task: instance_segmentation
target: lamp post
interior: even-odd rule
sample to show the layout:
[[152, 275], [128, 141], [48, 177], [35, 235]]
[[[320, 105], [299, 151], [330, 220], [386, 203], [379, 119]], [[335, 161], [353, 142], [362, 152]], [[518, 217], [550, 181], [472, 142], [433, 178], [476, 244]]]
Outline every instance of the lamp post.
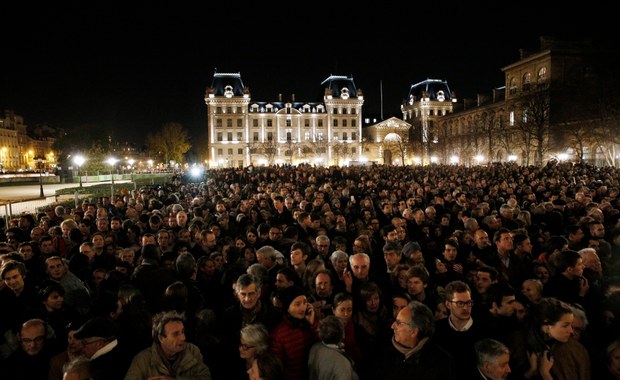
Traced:
[[110, 199], [113, 200], [114, 196], [114, 175], [113, 170], [115, 166], [118, 161], [119, 160], [114, 157], [110, 157], [105, 161], [110, 165], [111, 185], [111, 194]]
[[81, 155], [76, 155], [74, 158], [74, 162], [77, 166], [78, 167], [79, 187], [82, 188], [83, 186], [82, 182], [82, 178], [80, 174], [80, 169], [83, 164], [84, 164], [85, 160], [85, 158]]
[[34, 156], [35, 163], [36, 161], [38, 168], [39, 166], [39, 174], [40, 194], [41, 199], [45, 196], [44, 193], [42, 177], [42, 174], [46, 160], [44, 156], [40, 155], [39, 155], [35, 157]]

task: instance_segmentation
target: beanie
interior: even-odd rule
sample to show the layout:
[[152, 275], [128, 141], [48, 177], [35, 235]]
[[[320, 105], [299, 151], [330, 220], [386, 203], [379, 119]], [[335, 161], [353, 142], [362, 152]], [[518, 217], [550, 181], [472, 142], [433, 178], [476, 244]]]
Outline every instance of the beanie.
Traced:
[[282, 306], [282, 310], [286, 313], [290, 305], [297, 296], [306, 295], [303, 289], [298, 286], [291, 286], [286, 288], [281, 289], [278, 294], [278, 297], [281, 302]]

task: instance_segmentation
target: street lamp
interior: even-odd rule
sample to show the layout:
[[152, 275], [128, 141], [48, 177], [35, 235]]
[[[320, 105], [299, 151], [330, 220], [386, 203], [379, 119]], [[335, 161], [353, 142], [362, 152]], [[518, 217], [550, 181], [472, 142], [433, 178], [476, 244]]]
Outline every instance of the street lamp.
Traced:
[[41, 198], [45, 197], [43, 187], [42, 174], [45, 164], [46, 161], [45, 156], [41, 155], [37, 155], [39, 156], [34, 157], [35, 163], [36, 161], [38, 168], [39, 166], [39, 172], [40, 196]]
[[114, 157], [110, 157], [105, 161], [111, 166], [110, 170], [111, 180], [111, 194], [110, 199], [112, 200], [114, 196], [114, 175], [113, 170], [116, 164], [119, 160]]
[[79, 184], [80, 188], [82, 188], [82, 178], [80, 174], [80, 167], [84, 164], [85, 160], [85, 158], [81, 155], [76, 155], [73, 160], [75, 164], [76, 164], [78, 168]]

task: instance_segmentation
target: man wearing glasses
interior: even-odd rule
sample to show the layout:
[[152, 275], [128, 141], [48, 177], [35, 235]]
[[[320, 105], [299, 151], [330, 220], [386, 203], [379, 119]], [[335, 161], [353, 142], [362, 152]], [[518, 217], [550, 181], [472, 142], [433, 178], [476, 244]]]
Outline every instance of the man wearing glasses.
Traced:
[[124, 379], [126, 373], [132, 358], [122, 352], [116, 336], [117, 332], [116, 325], [111, 320], [101, 317], [93, 317], [86, 322], [75, 332], [74, 338], [81, 341], [84, 355], [91, 360], [91, 370], [94, 379], [110, 379], [108, 380]]
[[47, 378], [49, 370], [49, 363], [52, 356], [59, 352], [59, 347], [52, 341], [47, 339], [48, 326], [45, 321], [38, 319], [31, 319], [22, 324], [20, 331], [17, 334], [17, 339], [20, 345], [18, 349], [9, 356], [0, 370], [2, 374], [2, 378], [11, 379], [43, 379]]
[[412, 301], [399, 312], [391, 327], [394, 333], [391, 346], [384, 350], [384, 356], [371, 378], [384, 380], [399, 379], [453, 380], [457, 378], [452, 357], [446, 350], [436, 343], [433, 337], [435, 329], [435, 322], [433, 313], [429, 307], [418, 301]]
[[445, 286], [445, 299], [444, 303], [449, 315], [448, 318], [436, 321], [436, 332], [435, 336], [438, 344], [445, 348], [453, 356], [457, 373], [475, 373], [476, 354], [474, 350], [474, 346], [475, 342], [482, 338], [481, 325], [472, 319], [472, 309], [473, 305], [471, 290], [468, 284], [462, 281], [452, 281]]

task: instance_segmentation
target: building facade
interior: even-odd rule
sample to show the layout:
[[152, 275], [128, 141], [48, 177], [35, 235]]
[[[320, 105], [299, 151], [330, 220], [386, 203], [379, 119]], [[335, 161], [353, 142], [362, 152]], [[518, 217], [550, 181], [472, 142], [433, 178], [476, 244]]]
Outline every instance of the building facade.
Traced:
[[45, 171], [55, 168], [57, 158], [52, 148], [55, 138], [47, 136], [32, 136], [28, 134], [28, 127], [24, 122], [24, 118], [16, 114], [11, 110], [5, 110], [0, 116], [0, 171], [5, 172], [34, 171], [42, 170]]
[[240, 73], [214, 73], [212, 85], [206, 90], [205, 99], [208, 117], [208, 166], [212, 168], [225, 167], [239, 167], [252, 165], [285, 164], [296, 165], [306, 163], [321, 165], [343, 165], [351, 161], [361, 160], [362, 154], [362, 108], [364, 101], [362, 91], [356, 87], [352, 77], [331, 75], [321, 83], [324, 93], [323, 102], [300, 102], [292, 95], [290, 101], [284, 101], [281, 95], [277, 101], [253, 101], [248, 88], [243, 85]]

